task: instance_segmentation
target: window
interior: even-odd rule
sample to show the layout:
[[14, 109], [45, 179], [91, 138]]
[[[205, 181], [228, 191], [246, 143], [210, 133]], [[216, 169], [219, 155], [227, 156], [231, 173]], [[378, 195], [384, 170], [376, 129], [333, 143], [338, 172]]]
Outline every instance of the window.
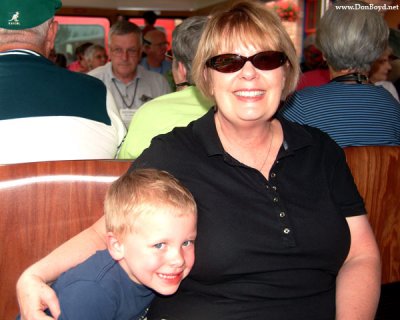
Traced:
[[110, 24], [108, 19], [104, 18], [83, 17], [61, 16], [56, 16], [55, 19], [59, 24], [57, 35], [55, 42], [55, 52], [64, 54], [66, 56], [68, 65], [74, 60], [74, 53], [76, 48], [80, 45], [86, 42], [90, 42], [94, 44], [99, 44], [103, 46], [107, 49], [107, 41]]

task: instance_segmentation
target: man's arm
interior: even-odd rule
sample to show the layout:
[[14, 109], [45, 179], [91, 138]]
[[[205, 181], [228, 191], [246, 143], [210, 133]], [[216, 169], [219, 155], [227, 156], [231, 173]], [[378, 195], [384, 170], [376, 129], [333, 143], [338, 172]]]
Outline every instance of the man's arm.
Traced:
[[57, 248], [48, 255], [25, 270], [18, 280], [17, 285], [17, 296], [22, 320], [34, 320], [51, 319], [42, 311], [48, 308], [56, 319], [60, 313], [58, 301], [54, 291], [46, 284], [55, 280], [60, 274], [82, 262], [92, 255], [98, 250], [106, 249], [105, 236], [106, 233], [104, 216], [94, 224]]

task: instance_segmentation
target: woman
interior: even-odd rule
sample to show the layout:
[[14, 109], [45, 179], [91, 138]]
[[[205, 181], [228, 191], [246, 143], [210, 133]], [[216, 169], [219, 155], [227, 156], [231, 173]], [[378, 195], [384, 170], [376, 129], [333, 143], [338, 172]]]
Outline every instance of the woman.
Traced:
[[[193, 65], [193, 78], [201, 92], [215, 100], [216, 108], [184, 128], [178, 128], [167, 134], [158, 136], [134, 163], [132, 169], [147, 167], [161, 168], [170, 172], [185, 184], [194, 195], [199, 208], [198, 235], [196, 242], [196, 262], [192, 272], [173, 297], [157, 299], [150, 309], [147, 319], [286, 319], [373, 319], [379, 297], [380, 279], [379, 253], [360, 198], [345, 160], [343, 151], [325, 134], [316, 129], [300, 126], [275, 117], [280, 101], [295, 88], [299, 71], [295, 49], [278, 18], [263, 6], [253, 2], [243, 1], [234, 5], [227, 11], [215, 12], [205, 27]], [[55, 299], [43, 299], [51, 293], [42, 281], [50, 281], [67, 268], [98, 248], [104, 247], [104, 222], [102, 218], [91, 228], [27, 270], [18, 283], [19, 302], [26, 319], [34, 319], [32, 315], [39, 309], [38, 299], [55, 309]], [[70, 265], [58, 262], [67, 255]], [[77, 249], [82, 257], [77, 257]]]
[[392, 49], [389, 47], [387, 47], [380, 57], [371, 65], [371, 69], [369, 73], [369, 81], [374, 84], [378, 86], [382, 86], [391, 93], [396, 100], [399, 101], [399, 97], [395, 87], [392, 82], [388, 81], [388, 76], [392, 68], [390, 61], [390, 58], [392, 54]]
[[[365, 2], [354, 0], [338, 1], [328, 9], [320, 20], [317, 31], [317, 44], [328, 64], [331, 79], [329, 83], [315, 87], [308, 87], [294, 93], [286, 102], [280, 113], [288, 120], [318, 128], [328, 134], [342, 147], [353, 146], [384, 145], [400, 145], [400, 105], [387, 90], [380, 86], [373, 86], [368, 80], [368, 75], [371, 65], [384, 51], [388, 43], [389, 29], [386, 22], [378, 11], [371, 10]], [[340, 10], [342, 5], [364, 8], [359, 10]]]
[[100, 45], [95, 44], [88, 47], [85, 51], [84, 56], [85, 62], [86, 60], [87, 70], [88, 72], [100, 66], [101, 66], [105, 65], [108, 59], [108, 57], [106, 51], [104, 47]]

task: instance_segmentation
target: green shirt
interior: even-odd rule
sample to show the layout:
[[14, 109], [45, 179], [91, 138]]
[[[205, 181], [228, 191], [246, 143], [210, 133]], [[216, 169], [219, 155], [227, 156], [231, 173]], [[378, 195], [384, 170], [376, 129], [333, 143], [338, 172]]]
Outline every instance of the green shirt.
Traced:
[[186, 126], [192, 121], [197, 119], [205, 114], [213, 104], [202, 96], [196, 87], [191, 86], [183, 90], [158, 97], [146, 103], [138, 109], [134, 115], [130, 124], [128, 132], [119, 152], [118, 158], [123, 159], [136, 159], [150, 144], [152, 138], [160, 134], [168, 133], [175, 127], [182, 127]]

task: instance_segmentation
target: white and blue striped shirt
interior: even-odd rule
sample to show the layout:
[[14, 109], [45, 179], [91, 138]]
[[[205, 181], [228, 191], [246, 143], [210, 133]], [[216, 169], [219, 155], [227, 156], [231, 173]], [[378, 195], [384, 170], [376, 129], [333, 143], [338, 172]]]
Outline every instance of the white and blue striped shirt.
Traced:
[[279, 112], [287, 119], [302, 124], [313, 126], [329, 134], [341, 147], [352, 146], [379, 145], [400, 145], [400, 105], [388, 91], [382, 87], [365, 84], [351, 84], [340, 82], [332, 82], [318, 87], [309, 87], [296, 92], [288, 99], [283, 107]]

